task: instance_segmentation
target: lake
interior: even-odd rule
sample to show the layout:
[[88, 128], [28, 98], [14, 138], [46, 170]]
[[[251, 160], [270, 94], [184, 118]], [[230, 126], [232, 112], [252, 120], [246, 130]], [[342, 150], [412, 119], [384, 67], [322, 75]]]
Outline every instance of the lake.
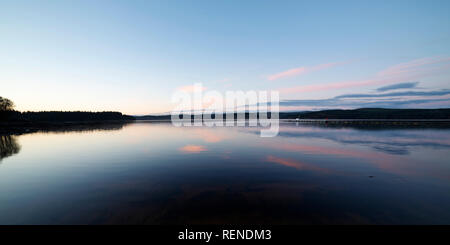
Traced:
[[323, 126], [311, 124], [281, 123], [279, 136], [271, 138], [261, 138], [257, 127], [174, 127], [169, 123], [137, 122], [128, 124], [88, 129], [1, 136], [0, 185], [0, 224], [301, 224], [450, 224], [450, 130], [435, 128], [378, 128]]

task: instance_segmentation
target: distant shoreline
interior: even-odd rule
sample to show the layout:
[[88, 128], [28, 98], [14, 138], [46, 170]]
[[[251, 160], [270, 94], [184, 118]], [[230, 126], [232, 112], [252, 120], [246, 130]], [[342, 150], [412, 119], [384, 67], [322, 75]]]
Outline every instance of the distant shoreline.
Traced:
[[89, 130], [95, 128], [109, 128], [104, 125], [119, 124], [123, 124], [131, 122], [135, 120], [135, 118], [131, 116], [125, 115], [119, 112], [108, 111], [100, 112], [68, 111], [54, 111], [32, 112], [23, 112], [11, 110], [7, 111], [0, 111], [0, 134], [18, 134], [42, 131], [61, 131], [73, 129], [76, 130]]
[[[373, 108], [359, 108], [361, 109], [347, 110], [333, 110], [311, 111], [287, 112], [279, 112], [279, 119], [308, 120], [318, 119], [319, 120], [450, 120], [450, 108], [434, 109], [395, 109]], [[147, 115], [145, 116], [132, 116], [137, 120], [171, 120], [172, 115]], [[238, 113], [224, 113], [221, 118], [238, 118], [238, 116], [248, 119], [250, 116], [249, 112], [242, 112]], [[188, 112], [187, 116], [193, 119], [195, 115], [201, 115], [199, 114], [189, 114]], [[211, 114], [211, 118], [215, 119], [215, 114]]]
[[282, 119], [283, 122], [302, 124], [316, 125], [337, 126], [365, 127], [377, 127], [379, 128], [384, 127], [388, 128], [397, 127], [416, 127], [425, 128], [430, 127], [450, 128], [450, 119], [301, 119], [297, 120], [291, 119]]
[[450, 123], [450, 119], [355, 119], [350, 118], [346, 119], [280, 119], [286, 122], [290, 122], [313, 123], [327, 123], [325, 122], [334, 123], [347, 123], [356, 122], [354, 123], [361, 122], [386, 122], [384, 123], [390, 122], [394, 123], [396, 122], [400, 123], [401, 122], [413, 122], [422, 123], [435, 122]]
[[[430, 127], [450, 127], [450, 109], [446, 108], [442, 109], [394, 109], [372, 108], [363, 108], [352, 110], [328, 110], [308, 112], [279, 112], [279, 118], [281, 123], [287, 123], [296, 122], [296, 123], [334, 126], [380, 127]], [[171, 115], [147, 116], [135, 116], [125, 115], [119, 112], [60, 112], [56, 111], [40, 112], [32, 112], [2, 111], [0, 119], [0, 134], [18, 134], [41, 131], [86, 130], [107, 128], [111, 125], [121, 126], [132, 122], [171, 122]], [[230, 115], [234, 120], [249, 119], [249, 113], [222, 114], [224, 120]], [[195, 115], [188, 115], [192, 120]]]

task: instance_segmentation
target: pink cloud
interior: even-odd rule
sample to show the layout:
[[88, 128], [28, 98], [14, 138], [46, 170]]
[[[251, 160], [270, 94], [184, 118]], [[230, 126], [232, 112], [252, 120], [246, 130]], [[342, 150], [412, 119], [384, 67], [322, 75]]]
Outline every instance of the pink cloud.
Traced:
[[336, 90], [348, 88], [388, 84], [408, 80], [417, 80], [426, 76], [437, 74], [439, 72], [448, 70], [449, 66], [450, 57], [441, 57], [435, 58], [427, 58], [419, 59], [389, 67], [381, 71], [373, 78], [365, 80], [355, 81], [345, 81], [333, 83], [304, 85], [293, 87], [277, 89], [284, 94], [294, 93], [313, 92], [331, 90]]
[[203, 146], [199, 145], [187, 145], [185, 146], [180, 148], [179, 150], [186, 153], [198, 153], [203, 152], [208, 150]]
[[[421, 72], [425, 71], [422, 69], [430, 69], [434, 70], [432, 66], [435, 65], [449, 62], [450, 61], [450, 57], [427, 57], [425, 58], [417, 59], [407, 62], [398, 64], [390, 67], [378, 73], [379, 76], [396, 76], [414, 72]], [[433, 67], [436, 68], [440, 68], [438, 67]]]
[[288, 77], [300, 75], [315, 71], [317, 71], [335, 66], [339, 64], [340, 63], [334, 62], [336, 63], [330, 63], [322, 64], [310, 67], [300, 67], [287, 70], [276, 74], [270, 75], [269, 75], [267, 79], [272, 81], [275, 80]]
[[287, 94], [290, 93], [295, 93], [310, 92], [321, 91], [330, 90], [341, 89], [345, 88], [363, 86], [381, 84], [387, 83], [389, 81], [379, 80], [365, 80], [361, 81], [352, 81], [342, 82], [323, 84], [316, 84], [299, 86], [287, 88], [282, 88], [278, 90], [280, 91], [278, 92]]

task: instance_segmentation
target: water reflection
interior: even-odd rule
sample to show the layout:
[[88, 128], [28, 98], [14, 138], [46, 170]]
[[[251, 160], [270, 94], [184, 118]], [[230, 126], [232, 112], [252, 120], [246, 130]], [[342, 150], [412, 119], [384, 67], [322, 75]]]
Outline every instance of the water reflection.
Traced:
[[73, 123], [67, 122], [69, 123], [41, 124], [43, 125], [35, 124], [16, 126], [13, 125], [9, 126], [5, 126], [0, 129], [0, 133], [11, 135], [17, 135], [33, 133], [47, 133], [45, 132], [52, 133], [80, 132], [93, 132], [97, 131], [120, 130], [125, 126], [130, 124], [132, 122], [117, 122], [107, 123], [101, 122], [97, 123], [93, 122], [79, 123]]
[[[362, 145], [370, 147], [374, 150], [389, 154], [404, 155], [410, 154], [410, 150], [417, 146], [438, 149], [450, 149], [450, 139], [441, 135], [442, 132], [449, 132], [450, 128], [425, 128], [422, 126], [418, 128], [410, 127], [392, 127], [388, 128], [381, 126], [377, 127], [373, 126], [369, 127], [359, 126], [348, 126], [348, 127], [321, 125], [306, 125], [289, 123], [285, 123], [279, 134], [280, 137], [322, 139], [331, 140], [343, 144], [347, 144]], [[257, 134], [257, 130], [251, 130], [250, 132]]]
[[269, 162], [280, 164], [284, 166], [290, 167], [294, 168], [298, 170], [303, 170], [312, 171], [320, 173], [328, 173], [331, 171], [330, 170], [323, 168], [317, 167], [316, 165], [308, 163], [298, 161], [298, 160], [289, 159], [276, 157], [271, 155], [270, 155], [265, 159]]
[[74, 132], [83, 133], [104, 131], [121, 130], [125, 126], [130, 124], [130, 122], [116, 122], [114, 123], [87, 123], [75, 124], [69, 123], [65, 124], [45, 125], [38, 125], [15, 127], [10, 128], [6, 127], [2, 128], [1, 132], [6, 134], [4, 135], [0, 135], [0, 163], [2, 159], [13, 155], [19, 153], [21, 147], [19, 143], [17, 143], [17, 137], [24, 134], [49, 133], [65, 134], [65, 133], [69, 134]]
[[64, 133], [44, 132], [16, 136], [23, 149], [13, 157], [5, 158], [0, 171], [0, 224], [228, 224], [232, 223], [271, 224], [450, 224], [450, 198], [448, 194], [450, 187], [450, 166], [447, 161], [450, 150], [450, 129], [390, 129], [368, 130], [357, 128], [318, 127], [311, 125], [281, 124], [279, 137], [262, 139], [257, 128], [209, 128], [205, 127], [177, 128], [168, 123], [135, 123], [110, 130], [69, 131]]
[[17, 142], [16, 136], [6, 135], [0, 135], [0, 164], [2, 160], [2, 159], [13, 155], [18, 153], [19, 152], [21, 147], [20, 146]]
[[197, 145], [187, 145], [182, 147], [181, 146], [180, 151], [187, 153], [198, 153], [202, 152], [207, 151], [207, 150], [205, 146]]

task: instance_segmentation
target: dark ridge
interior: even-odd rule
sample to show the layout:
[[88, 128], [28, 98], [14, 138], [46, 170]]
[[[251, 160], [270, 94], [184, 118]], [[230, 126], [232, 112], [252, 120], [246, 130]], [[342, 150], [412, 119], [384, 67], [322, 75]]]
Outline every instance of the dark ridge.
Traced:
[[293, 119], [297, 118], [306, 119], [450, 119], [450, 109], [395, 109], [373, 108], [360, 108], [362, 109], [348, 110], [326, 110], [313, 112], [295, 113], [287, 113], [282, 117], [285, 119]]
[[137, 120], [171, 120], [171, 115], [157, 115], [159, 116], [151, 115], [145, 115], [143, 116], [135, 116], [133, 117]]
[[[395, 109], [373, 108], [360, 108], [362, 109], [346, 110], [328, 110], [309, 112], [279, 112], [279, 119], [294, 119], [298, 118], [303, 119], [430, 119], [428, 120], [437, 119], [450, 119], [450, 109]], [[172, 116], [168, 115], [153, 116], [149, 115], [147, 116], [135, 116], [135, 120], [170, 120]], [[249, 113], [245, 113], [245, 118], [249, 119]], [[237, 113], [234, 113], [234, 118], [237, 118]], [[195, 115], [191, 115], [191, 119], [193, 119]], [[211, 118], [215, 118], [214, 113]], [[225, 113], [222, 118], [226, 118]], [[270, 118], [270, 112], [268, 117]], [[182, 118], [181, 114], [179, 118]]]

